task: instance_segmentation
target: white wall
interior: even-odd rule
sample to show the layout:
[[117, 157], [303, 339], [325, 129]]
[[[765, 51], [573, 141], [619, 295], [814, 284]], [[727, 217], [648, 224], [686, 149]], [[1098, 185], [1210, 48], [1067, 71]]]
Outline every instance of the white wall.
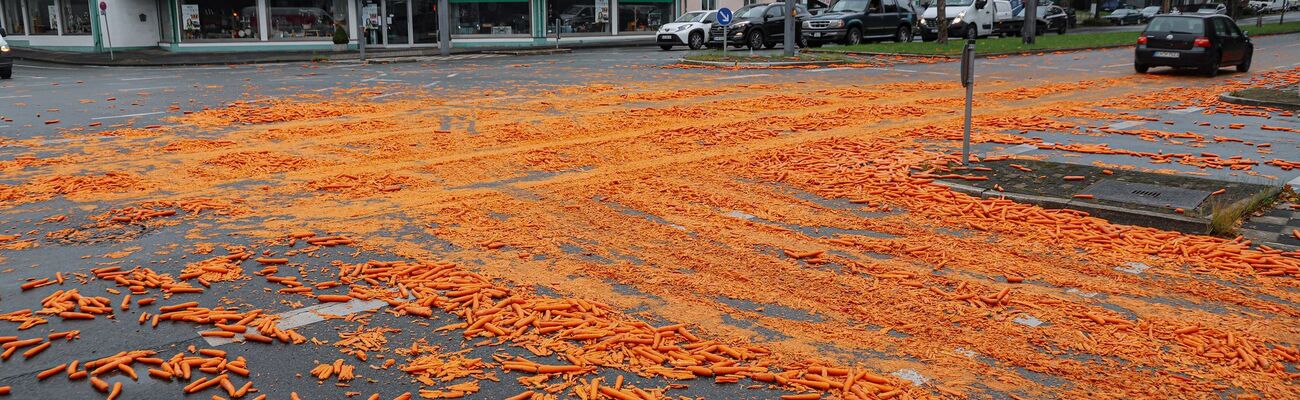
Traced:
[[[716, 7], [721, 8], [729, 8], [734, 11], [744, 6], [744, 0], [715, 0]], [[686, 4], [684, 11], [692, 11], [701, 10], [701, 6], [702, 2], [699, 0], [685, 0]], [[773, 1], [763, 1], [759, 3], [768, 3]]]
[[[160, 40], [159, 23], [159, 11], [154, 0], [102, 0], [108, 3], [107, 15], [109, 32], [112, 40], [112, 47], [116, 48], [131, 47], [156, 47]], [[139, 17], [142, 13], [146, 15], [146, 21], [141, 22]], [[104, 47], [109, 46], [106, 37], [103, 41]]]

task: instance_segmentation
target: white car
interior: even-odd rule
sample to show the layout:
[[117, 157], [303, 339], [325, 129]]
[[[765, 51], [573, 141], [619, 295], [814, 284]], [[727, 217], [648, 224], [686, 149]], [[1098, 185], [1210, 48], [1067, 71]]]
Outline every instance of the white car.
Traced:
[[1286, 0], [1255, 0], [1249, 2], [1249, 7], [1257, 12], [1276, 12], [1280, 11], [1284, 8], [1291, 6], [1292, 5], [1287, 4]]
[[1211, 14], [1226, 15], [1227, 9], [1225, 5], [1221, 4], [1205, 4], [1199, 8], [1196, 12], [1198, 14]]
[[662, 25], [657, 33], [657, 42], [663, 50], [668, 50], [677, 45], [686, 45], [693, 50], [702, 49], [709, 39], [709, 32], [716, 19], [716, 10], [686, 12], [673, 22]]

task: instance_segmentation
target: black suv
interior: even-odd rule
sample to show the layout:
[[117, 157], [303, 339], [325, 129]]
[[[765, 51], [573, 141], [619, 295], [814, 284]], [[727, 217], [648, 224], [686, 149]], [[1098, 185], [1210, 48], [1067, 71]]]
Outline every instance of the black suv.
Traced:
[[1161, 15], [1154, 17], [1138, 38], [1135, 50], [1135, 70], [1139, 73], [1146, 73], [1150, 67], [1167, 66], [1178, 68], [1196, 68], [1206, 75], [1215, 76], [1223, 65], [1235, 65], [1238, 71], [1247, 72], [1250, 68], [1253, 56], [1253, 45], [1248, 37], [1230, 17], [1215, 14], [1207, 15]]
[[[727, 40], [728, 44], [738, 47], [747, 46], [752, 49], [757, 49], [761, 47], [773, 48], [784, 40], [784, 20], [786, 13], [785, 3], [773, 3], [769, 4], [755, 4], [743, 7], [734, 12], [733, 22], [726, 29]], [[796, 5], [795, 39], [800, 39], [800, 23], [812, 16], [803, 5]], [[721, 46], [724, 35], [724, 27], [715, 23], [709, 34], [711, 46]]]
[[3, 38], [7, 35], [3, 28], [0, 28], [0, 79], [10, 79], [12, 75], [13, 60], [10, 47]]
[[823, 13], [802, 23], [802, 37], [809, 47], [818, 47], [824, 43], [835, 42], [847, 45], [854, 45], [862, 43], [864, 39], [890, 39], [897, 42], [911, 41], [912, 35], [912, 27], [916, 16], [906, 4], [900, 5], [898, 0], [840, 0]]

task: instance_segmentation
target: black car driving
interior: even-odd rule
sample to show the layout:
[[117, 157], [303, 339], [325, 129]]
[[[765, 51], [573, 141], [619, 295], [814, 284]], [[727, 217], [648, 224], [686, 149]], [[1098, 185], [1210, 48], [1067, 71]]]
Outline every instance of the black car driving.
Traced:
[[1206, 75], [1215, 77], [1222, 66], [1235, 65], [1238, 71], [1245, 72], [1249, 70], [1253, 56], [1253, 45], [1246, 33], [1242, 31], [1232, 19], [1223, 15], [1162, 15], [1154, 17], [1138, 38], [1135, 53], [1135, 70], [1139, 73], [1146, 73], [1151, 67], [1164, 66], [1179, 68], [1196, 68]]
[[10, 79], [12, 75], [13, 61], [11, 53], [11, 49], [4, 37], [7, 35], [3, 28], [0, 28], [0, 79]]
[[911, 9], [900, 4], [900, 0], [839, 0], [824, 12], [803, 22], [801, 36], [810, 47], [817, 47], [825, 43], [839, 43], [847, 45], [861, 44], [865, 39], [888, 39], [898, 42], [910, 41], [912, 37], [912, 27], [916, 18]]
[[[758, 49], [764, 47], [771, 49], [784, 40], [784, 20], [786, 13], [785, 3], [773, 3], [769, 4], [754, 4], [740, 8], [734, 12], [733, 22], [727, 27], [716, 24], [710, 29], [710, 46], [721, 46], [724, 35], [729, 45], [739, 47], [746, 46], [752, 49]], [[809, 11], [802, 5], [796, 5], [795, 38], [799, 39], [801, 22], [811, 17]]]

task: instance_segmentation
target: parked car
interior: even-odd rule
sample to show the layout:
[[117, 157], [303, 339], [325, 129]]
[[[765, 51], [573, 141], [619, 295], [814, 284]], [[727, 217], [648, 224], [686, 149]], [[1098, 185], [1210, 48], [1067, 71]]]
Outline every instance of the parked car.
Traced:
[[[1067, 15], [1063, 8], [1053, 5], [1048, 2], [1040, 2], [1040, 3], [1036, 9], [1037, 19], [1037, 25], [1034, 30], [1038, 34], [1042, 34], [1053, 31], [1059, 34], [1066, 34], [1069, 24]], [[1024, 24], [1013, 24], [1014, 32], [1010, 33], [1018, 35]], [[1025, 9], [1023, 8], [1017, 11], [1015, 16], [1017, 19], [1024, 20], [1024, 13]]]
[[1196, 68], [1208, 76], [1216, 76], [1221, 66], [1234, 65], [1238, 71], [1245, 72], [1250, 69], [1253, 56], [1253, 45], [1245, 32], [1230, 17], [1214, 14], [1159, 16], [1152, 19], [1137, 41], [1134, 66], [1137, 73], [1146, 73], [1151, 67], [1164, 66], [1179, 68]]
[[693, 50], [697, 50], [703, 47], [708, 41], [709, 33], [716, 19], [716, 10], [706, 10], [704, 11], [694, 11], [685, 13], [672, 22], [661, 26], [657, 36], [657, 42], [663, 50], [671, 50], [674, 45], [686, 45]]
[[1102, 17], [1102, 20], [1109, 22], [1115, 25], [1123, 25], [1141, 23], [1144, 19], [1143, 15], [1140, 10], [1123, 9], [1119, 9], [1108, 15]]
[[926, 9], [920, 21], [922, 40], [931, 41], [938, 37], [939, 23], [948, 23], [948, 37], [963, 37], [972, 39], [992, 34], [1000, 27], [1013, 20], [1013, 9], [1009, 1], [1003, 0], [940, 0], [945, 2], [945, 15], [941, 19], [938, 15], [937, 6], [933, 5]]
[[1069, 7], [1061, 7], [1066, 14], [1069, 29], [1075, 28], [1077, 24], [1077, 12], [1075, 8]]
[[1160, 14], [1161, 6], [1149, 6], [1151, 7], [1146, 7], [1140, 10], [1142, 17], [1142, 22], [1144, 23], [1148, 21], [1155, 16]]
[[[1277, 12], [1281, 11], [1285, 8], [1293, 8], [1297, 6], [1294, 4], [1288, 4], [1288, 0], [1253, 0], [1249, 2], [1249, 8], [1257, 13], [1264, 13]], [[1289, 3], [1296, 3], [1298, 2], [1292, 1]]]
[[[770, 49], [783, 41], [784, 33], [785, 3], [773, 3], [769, 4], [754, 4], [740, 8], [733, 13], [733, 21], [731, 25], [725, 28], [728, 36], [726, 40], [732, 45], [739, 47], [748, 47], [752, 49], [763, 47]], [[796, 39], [799, 39], [802, 22], [812, 16], [802, 5], [796, 5], [796, 19], [795, 29]], [[709, 45], [721, 45], [723, 38], [724, 27], [716, 24], [710, 30]]]
[[1123, 1], [1115, 0], [1106, 0], [1102, 2], [1100, 7], [1101, 11], [1107, 12], [1111, 12], [1116, 10], [1125, 9], [1136, 9], [1136, 6], [1130, 5]]
[[1204, 4], [1196, 9], [1195, 13], [1200, 14], [1209, 14], [1226, 15], [1227, 11], [1227, 7], [1222, 4]]
[[0, 28], [0, 79], [11, 79], [12, 75], [13, 62], [13, 58], [11, 54], [11, 49], [4, 37], [8, 35], [3, 28]]
[[890, 39], [896, 42], [910, 41], [912, 37], [912, 28], [916, 17], [911, 11], [910, 7], [901, 6], [897, 0], [840, 0], [820, 14], [803, 21], [801, 37], [809, 47], [818, 47], [825, 43], [833, 42], [848, 45], [855, 45], [871, 39]]

